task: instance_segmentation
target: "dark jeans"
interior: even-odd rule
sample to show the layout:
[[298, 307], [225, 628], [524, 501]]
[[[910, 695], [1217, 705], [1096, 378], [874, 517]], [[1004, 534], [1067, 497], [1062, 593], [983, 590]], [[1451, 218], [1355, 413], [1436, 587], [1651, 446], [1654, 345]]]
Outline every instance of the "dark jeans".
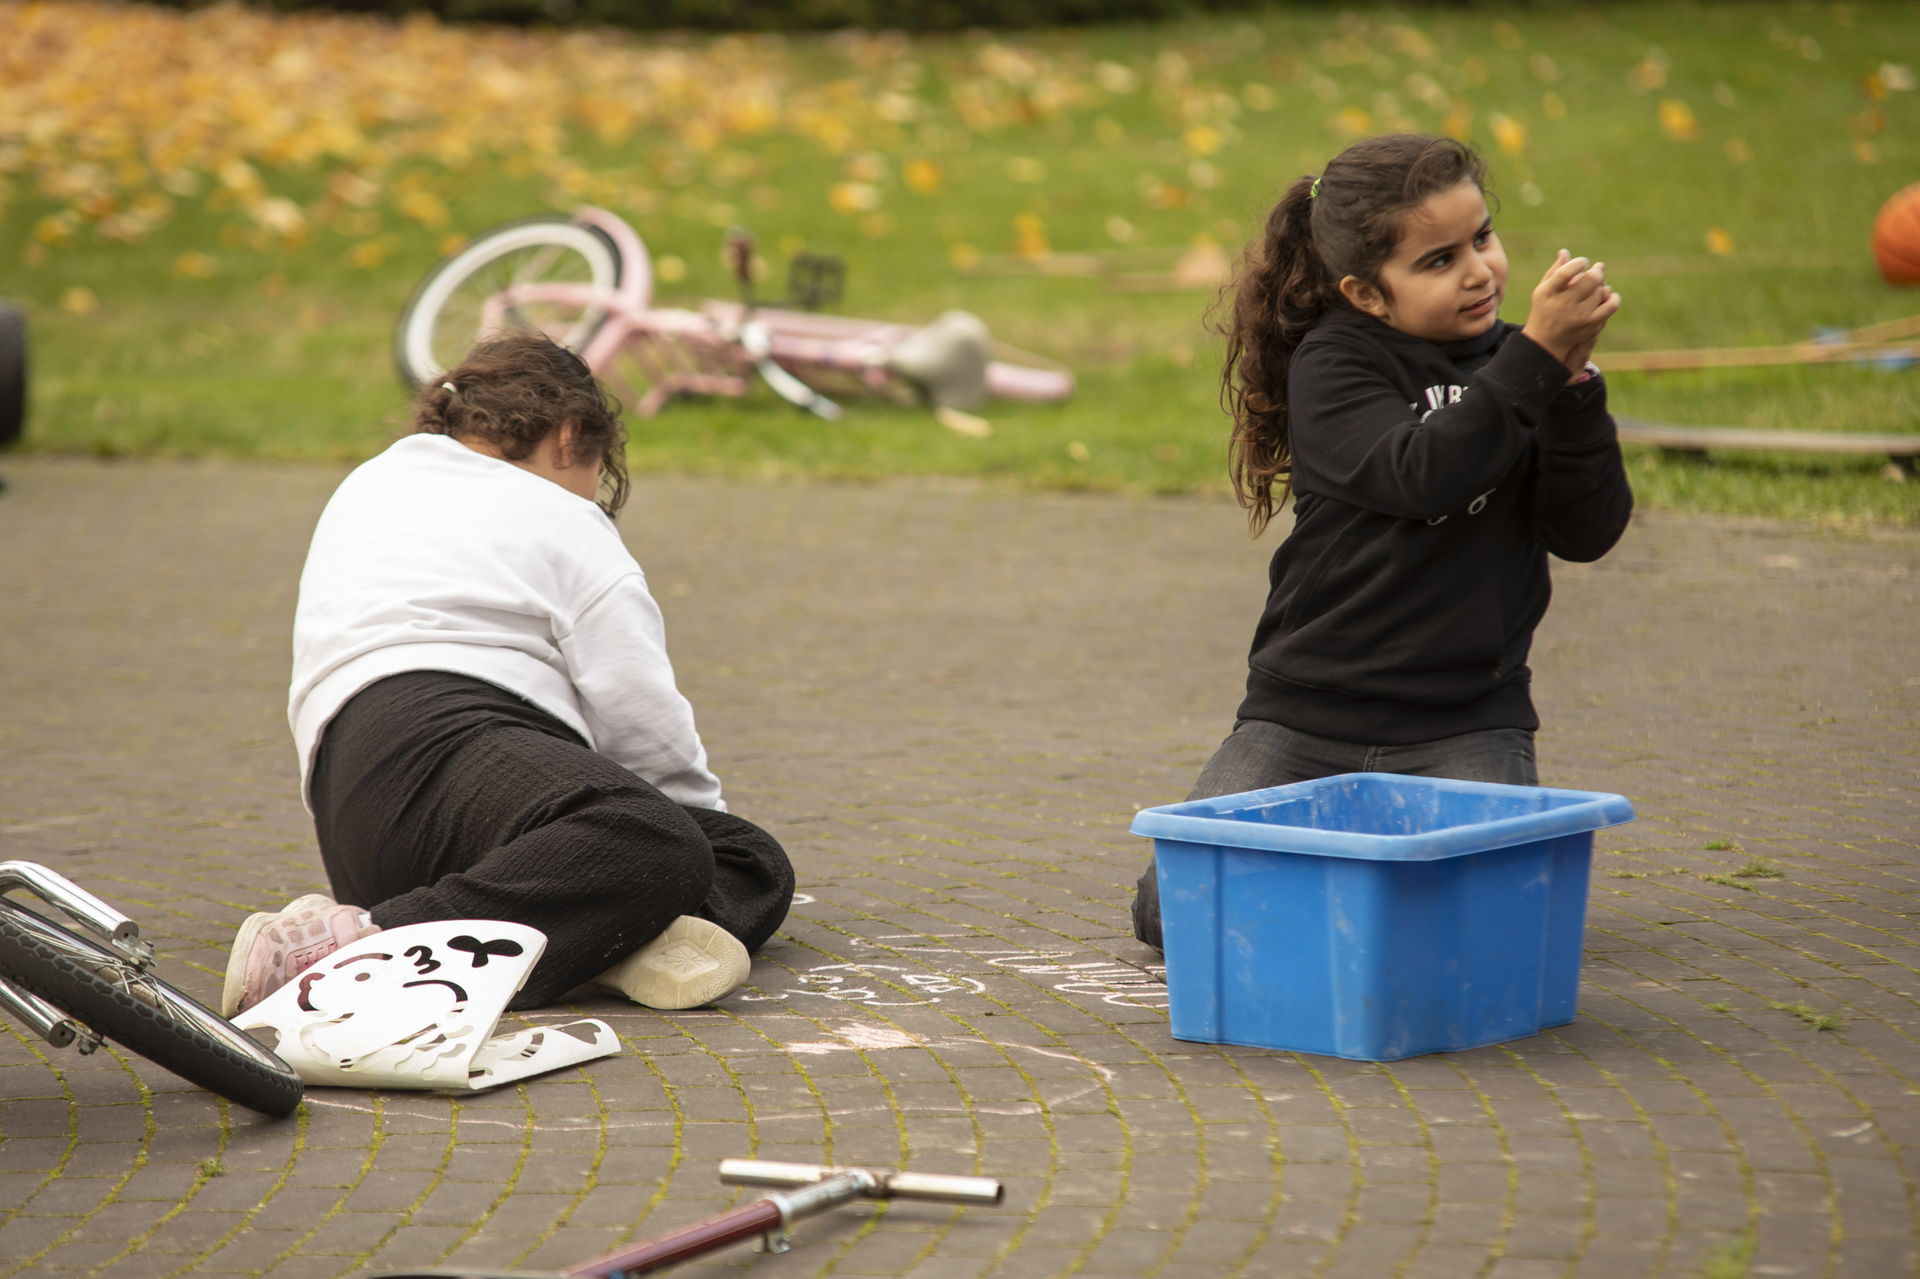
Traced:
[[[1203, 768], [1187, 800], [1205, 799], [1353, 772], [1376, 772], [1537, 786], [1533, 733], [1522, 729], [1492, 729], [1411, 745], [1373, 745], [1348, 742], [1301, 732], [1270, 721], [1242, 719]], [[1156, 867], [1151, 859], [1138, 882], [1132, 910], [1135, 937], [1154, 948], [1163, 948]]]
[[524, 1009], [551, 1003], [655, 937], [678, 915], [698, 915], [719, 924], [753, 950], [767, 941], [786, 916], [795, 882], [785, 853], [769, 833], [733, 814], [682, 806], [628, 770], [594, 751], [566, 724], [496, 685], [454, 674], [422, 671], [388, 677], [355, 695], [326, 727], [309, 787], [322, 856], [336, 899], [367, 908], [382, 928], [443, 919], [501, 919], [533, 926], [548, 936], [546, 949], [511, 1006]]

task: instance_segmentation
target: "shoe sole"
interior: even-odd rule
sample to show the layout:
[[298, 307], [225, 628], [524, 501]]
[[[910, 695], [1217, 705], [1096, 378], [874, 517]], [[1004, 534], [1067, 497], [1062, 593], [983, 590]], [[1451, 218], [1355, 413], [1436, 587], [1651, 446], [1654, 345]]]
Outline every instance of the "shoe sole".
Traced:
[[244, 993], [247, 959], [261, 931], [274, 920], [285, 914], [299, 910], [334, 905], [333, 899], [322, 894], [307, 894], [293, 901], [278, 911], [252, 913], [237, 930], [223, 984], [219, 1014], [230, 1021], [240, 1010], [239, 1005]]
[[599, 985], [610, 987], [641, 1005], [662, 1010], [684, 1010], [708, 1005], [738, 988], [748, 977], [751, 960], [743, 944], [720, 926], [698, 917], [682, 916], [673, 921], [659, 936], [596, 978]]

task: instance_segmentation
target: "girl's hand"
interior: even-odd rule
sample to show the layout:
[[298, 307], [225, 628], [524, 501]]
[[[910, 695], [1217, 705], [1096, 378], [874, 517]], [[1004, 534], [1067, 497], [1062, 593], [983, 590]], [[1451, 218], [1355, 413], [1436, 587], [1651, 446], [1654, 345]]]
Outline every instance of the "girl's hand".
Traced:
[[[1620, 295], [1605, 287], [1600, 307], [1602, 313], [1583, 339], [1579, 340], [1567, 356], [1566, 362], [1571, 374], [1570, 381], [1584, 380], [1586, 369], [1601, 332], [1612, 315], [1617, 312], [1621, 304]], [[1599, 273], [1604, 269], [1600, 263], [1589, 270], [1593, 273]]]
[[1591, 360], [1598, 333], [1575, 346], [1569, 354], [1566, 362], [1571, 374], [1571, 380], [1581, 380], [1585, 374], [1587, 365]]
[[[1619, 309], [1620, 299], [1605, 283], [1604, 264], [1590, 264], [1586, 258], [1571, 257], [1563, 248], [1532, 293], [1532, 308], [1522, 332], [1575, 372], [1584, 367], [1587, 356], [1608, 319]], [[1576, 349], [1585, 351], [1575, 360]]]
[[[1586, 369], [1601, 333], [1606, 323], [1622, 304], [1619, 294], [1607, 288], [1601, 301], [1599, 318], [1582, 339], [1578, 340], [1568, 355], [1566, 362], [1574, 380], [1582, 380], [1586, 375]], [[1598, 264], [1591, 270], [1598, 272], [1602, 269]]]

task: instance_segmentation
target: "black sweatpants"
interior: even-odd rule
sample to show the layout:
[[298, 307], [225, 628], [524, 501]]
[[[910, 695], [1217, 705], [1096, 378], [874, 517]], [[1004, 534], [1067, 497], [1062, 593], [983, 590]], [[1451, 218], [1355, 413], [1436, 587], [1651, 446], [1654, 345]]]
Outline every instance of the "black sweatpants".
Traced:
[[533, 926], [547, 935], [548, 945], [512, 1008], [548, 1005], [655, 937], [678, 915], [711, 919], [754, 950], [768, 940], [786, 916], [794, 888], [793, 872], [783, 849], [766, 831], [732, 814], [682, 806], [625, 768], [591, 750], [578, 733], [548, 713], [494, 684], [446, 672], [420, 671], [383, 678], [351, 698], [325, 729], [309, 783], [320, 851], [337, 900], [365, 907], [383, 929], [442, 919], [501, 919]]

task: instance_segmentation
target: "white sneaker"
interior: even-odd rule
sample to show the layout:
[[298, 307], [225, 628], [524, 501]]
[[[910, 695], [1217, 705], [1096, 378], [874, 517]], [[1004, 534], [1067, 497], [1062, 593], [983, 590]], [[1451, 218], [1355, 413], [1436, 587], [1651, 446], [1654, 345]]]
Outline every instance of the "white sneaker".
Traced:
[[691, 1009], [712, 1003], [738, 988], [747, 979], [751, 960], [742, 942], [713, 922], [693, 916], [679, 916], [656, 937], [594, 979], [595, 984], [625, 996], [642, 1005], [663, 1010]]

